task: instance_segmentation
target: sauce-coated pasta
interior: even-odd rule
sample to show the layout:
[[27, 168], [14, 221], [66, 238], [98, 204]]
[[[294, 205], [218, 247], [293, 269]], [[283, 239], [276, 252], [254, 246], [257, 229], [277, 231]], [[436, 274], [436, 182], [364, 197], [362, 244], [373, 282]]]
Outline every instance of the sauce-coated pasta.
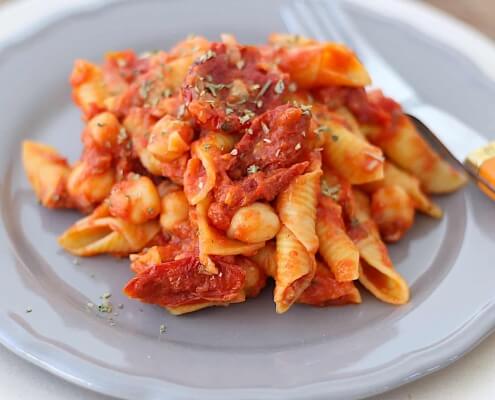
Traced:
[[85, 126], [82, 132], [82, 153], [72, 165], [51, 146], [25, 140], [21, 153], [26, 174], [38, 200], [44, 207], [74, 209], [87, 214], [59, 237], [60, 246], [76, 256], [108, 255], [129, 256], [133, 277], [126, 285], [123, 292], [132, 299], [160, 306], [175, 315], [242, 302], [261, 293], [269, 278], [275, 282], [273, 297], [277, 314], [303, 304], [317, 306], [360, 304], [362, 286], [378, 299], [391, 304], [405, 304], [409, 298], [409, 286], [393, 265], [384, 242], [397, 242], [412, 228], [416, 210], [438, 219], [443, 212], [427, 195], [451, 192], [465, 184], [465, 176], [445, 162], [419, 134], [399, 104], [379, 91], [366, 90], [372, 79], [355, 54], [344, 45], [284, 34], [271, 34], [266, 45], [240, 45], [233, 35], [222, 35], [219, 43], [192, 35], [168, 51], [161, 50], [138, 55], [131, 50], [108, 52], [101, 65], [77, 59], [70, 77], [73, 100], [80, 109]]

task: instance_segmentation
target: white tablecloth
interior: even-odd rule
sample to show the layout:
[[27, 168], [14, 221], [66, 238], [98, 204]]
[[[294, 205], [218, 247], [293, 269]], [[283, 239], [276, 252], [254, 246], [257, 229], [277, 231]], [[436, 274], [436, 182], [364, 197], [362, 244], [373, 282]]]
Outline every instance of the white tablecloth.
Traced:
[[[442, 399], [457, 400], [495, 400], [495, 335], [492, 335], [476, 349], [451, 366], [441, 371], [395, 390], [387, 394], [374, 397], [369, 400], [438, 400]], [[0, 346], [0, 400], [110, 400], [110, 397], [96, 394], [68, 383], [26, 362]]]

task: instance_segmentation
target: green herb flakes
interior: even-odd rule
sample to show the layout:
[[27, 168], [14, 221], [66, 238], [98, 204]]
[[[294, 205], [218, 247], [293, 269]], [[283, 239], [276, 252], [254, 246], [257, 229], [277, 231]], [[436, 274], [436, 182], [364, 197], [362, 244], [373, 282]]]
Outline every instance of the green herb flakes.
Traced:
[[147, 80], [145, 80], [145, 82], [140, 86], [139, 93], [141, 97], [141, 98], [146, 100], [148, 96], [151, 89], [151, 81]]
[[312, 105], [310, 105], [300, 104], [299, 107], [304, 115], [310, 116], [311, 115]]
[[178, 119], [180, 119], [184, 116], [185, 112], [186, 109], [185, 104], [181, 104], [178, 109], [177, 116]]
[[252, 110], [247, 109], [245, 111], [244, 109], [244, 114], [241, 116], [239, 118], [240, 123], [243, 124], [247, 122], [256, 115], [251, 111]]
[[272, 81], [267, 81], [263, 86], [259, 92], [256, 97], [256, 101], [262, 97], [268, 90], [272, 84]]
[[285, 89], [285, 85], [283, 81], [284, 80], [279, 80], [276, 84], [274, 88], [274, 92], [279, 95], [283, 93]]
[[325, 196], [332, 198], [334, 201], [338, 201], [341, 189], [340, 183], [334, 186], [330, 186], [324, 179], [321, 183], [321, 193]]
[[118, 134], [117, 141], [118, 144], [122, 144], [128, 137], [128, 135], [126, 129], [123, 127], [121, 127]]
[[215, 84], [216, 83], [207, 82], [205, 85], [206, 89], [211, 93], [213, 97], [216, 97], [218, 92], [224, 89], [233, 87], [232, 86], [232, 84], [225, 84], [221, 83]]
[[111, 295], [110, 293], [106, 292], [107, 293], [103, 293], [100, 297], [102, 299], [102, 303], [97, 307], [98, 311], [102, 313], [111, 313], [113, 309], [112, 304], [109, 299], [110, 299]]
[[205, 54], [201, 55], [198, 60], [199, 63], [203, 63], [215, 57], [216, 57], [216, 53], [211, 50], [208, 50]]
[[259, 171], [259, 167], [257, 165], [254, 164], [250, 165], [247, 169], [247, 173], [249, 174], [253, 174]]

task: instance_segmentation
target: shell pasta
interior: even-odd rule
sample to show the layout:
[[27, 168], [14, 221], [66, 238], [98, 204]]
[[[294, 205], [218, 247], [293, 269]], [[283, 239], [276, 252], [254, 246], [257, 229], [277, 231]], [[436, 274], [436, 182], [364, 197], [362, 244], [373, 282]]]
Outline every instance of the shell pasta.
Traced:
[[81, 134], [82, 149], [79, 158], [70, 163], [53, 146], [26, 140], [22, 146], [22, 161], [29, 182], [42, 207], [72, 209], [86, 214], [59, 236], [59, 245], [70, 253], [84, 258], [104, 254], [129, 258], [133, 277], [122, 290], [129, 298], [160, 306], [175, 315], [244, 302], [258, 295], [271, 279], [274, 283], [273, 299], [276, 313], [284, 313], [293, 307], [354, 305], [362, 303], [361, 290], [367, 290], [377, 299], [396, 306], [409, 301], [409, 286], [393, 264], [385, 243], [402, 241], [414, 224], [416, 211], [441, 219], [442, 211], [428, 196], [456, 191], [466, 182], [466, 177], [443, 160], [419, 134], [399, 104], [379, 91], [366, 89], [372, 79], [354, 52], [343, 45], [284, 34], [271, 34], [266, 45], [242, 45], [231, 35], [223, 35], [217, 43], [200, 36], [190, 36], [168, 51], [159, 50], [138, 55], [131, 50], [108, 52], [100, 64], [77, 59], [70, 77], [73, 101], [79, 107], [85, 125]]

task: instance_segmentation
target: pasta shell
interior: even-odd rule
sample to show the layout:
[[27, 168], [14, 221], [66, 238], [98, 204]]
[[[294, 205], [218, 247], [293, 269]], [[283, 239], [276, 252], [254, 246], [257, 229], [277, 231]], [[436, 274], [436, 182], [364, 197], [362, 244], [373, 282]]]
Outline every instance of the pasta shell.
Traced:
[[246, 255], [251, 255], [264, 246], [265, 242], [255, 243], [248, 244], [234, 239], [230, 239], [209, 224], [207, 214], [209, 205], [212, 201], [208, 198], [203, 200], [196, 206], [198, 230], [198, 239], [199, 243], [200, 259], [202, 263], [212, 265], [207, 261], [207, 256], [212, 255], [223, 255], [221, 256], [245, 254]]
[[263, 269], [266, 274], [274, 279], [276, 277], [277, 267], [276, 251], [276, 247], [274, 243], [270, 242], [264, 247], [257, 251], [255, 255], [251, 256], [250, 259], [256, 263], [259, 267]]
[[287, 229], [291, 231], [308, 252], [313, 254], [317, 251], [319, 243], [315, 227], [317, 199], [320, 184], [321, 170], [310, 172], [295, 178], [286, 190], [279, 195], [277, 201], [277, 210], [282, 223]]
[[371, 219], [369, 212], [369, 201], [364, 193], [354, 191], [356, 207], [358, 211], [352, 226], [349, 228], [349, 235], [356, 245], [360, 252], [361, 260], [359, 279], [363, 286], [379, 299], [390, 304], [404, 304], [408, 302], [410, 294], [408, 285], [398, 272], [395, 270], [385, 245], [380, 238], [376, 225]]
[[51, 208], [68, 207], [72, 205], [68, 196], [66, 188], [66, 184], [70, 173], [70, 168], [66, 160], [60, 156], [54, 148], [43, 144], [31, 141], [24, 141], [22, 147], [22, 158], [23, 164], [26, 174], [33, 189], [43, 206]]
[[276, 284], [274, 292], [274, 298], [277, 313], [284, 313], [295, 303], [301, 294], [309, 285], [315, 273], [316, 267], [316, 263], [314, 255], [310, 254], [304, 246], [299, 242], [294, 234], [287, 227], [283, 226], [277, 235], [276, 240], [276, 247], [277, 267], [275, 279]]
[[342, 219], [340, 207], [330, 199], [325, 199], [325, 203], [330, 203], [330, 207], [319, 206], [316, 221], [316, 230], [319, 240], [319, 252], [332, 271], [337, 281], [341, 282], [354, 280], [359, 277], [359, 251], [355, 245], [346, 233], [344, 223]]
[[139, 225], [134, 225], [126, 222], [120, 219], [107, 216], [109, 207], [105, 204], [96, 209], [93, 214], [79, 221], [60, 236], [59, 243], [62, 247], [71, 253], [80, 256], [90, 256], [107, 253], [122, 255], [140, 251], [160, 230], [160, 226], [157, 220], [152, 221]]
[[456, 170], [440, 157], [426, 141], [421, 136], [411, 121], [407, 116], [402, 114], [398, 119], [393, 134], [389, 132], [384, 132], [379, 127], [373, 126], [366, 127], [365, 130], [370, 141], [381, 147], [386, 155], [400, 167], [416, 176], [420, 181], [422, 186], [427, 193], [434, 193], [439, 194], [452, 192], [458, 189], [467, 183], [467, 178], [465, 174]]
[[207, 302], [203, 303], [186, 305], [183, 305], [172, 307], [169, 306], [165, 308], [169, 313], [176, 316], [185, 314], [190, 313], [201, 310], [206, 308], [218, 306], [227, 307], [232, 303], [216, 302]]
[[365, 140], [354, 134], [350, 131], [341, 123], [334, 120], [329, 120], [326, 124], [328, 130], [324, 131], [325, 138], [323, 148], [323, 157], [324, 163], [332, 167], [338, 174], [346, 179], [352, 184], [361, 184], [372, 181], [375, 181], [383, 178], [383, 166], [384, 158], [381, 149], [372, 145]]

